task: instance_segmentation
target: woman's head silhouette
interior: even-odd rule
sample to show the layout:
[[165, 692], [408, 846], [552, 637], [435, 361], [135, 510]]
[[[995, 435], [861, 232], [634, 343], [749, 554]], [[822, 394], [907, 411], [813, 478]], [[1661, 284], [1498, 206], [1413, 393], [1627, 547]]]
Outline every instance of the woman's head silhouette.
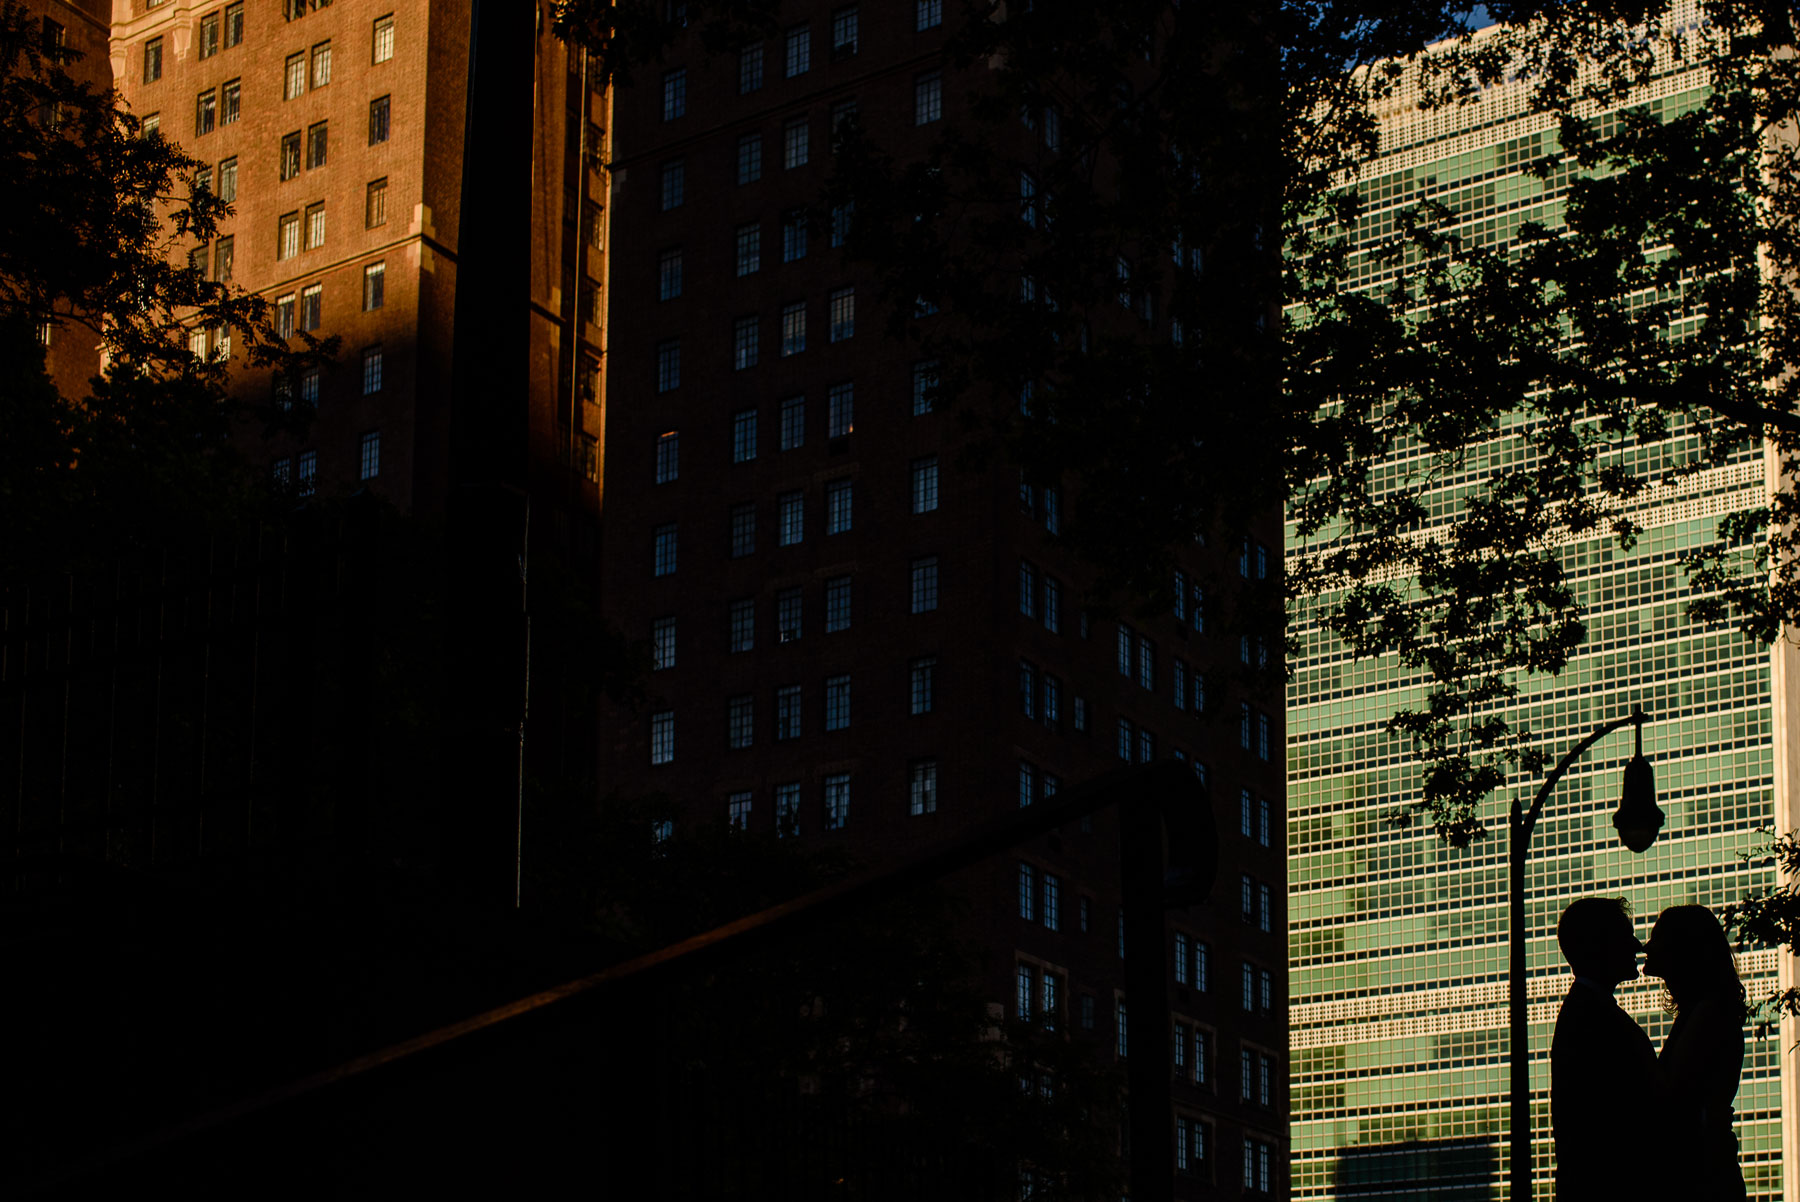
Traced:
[[1701, 905], [1682, 905], [1665, 909], [1656, 922], [1646, 949], [1645, 974], [1663, 978], [1670, 1009], [1675, 1012], [1709, 998], [1720, 997], [1742, 1005], [1746, 997], [1728, 937], [1712, 911]]

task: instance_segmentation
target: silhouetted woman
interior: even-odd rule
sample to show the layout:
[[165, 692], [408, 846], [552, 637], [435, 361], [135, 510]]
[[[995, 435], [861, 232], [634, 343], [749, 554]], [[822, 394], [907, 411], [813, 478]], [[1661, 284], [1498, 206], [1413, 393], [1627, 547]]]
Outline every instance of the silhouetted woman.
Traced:
[[1663, 978], [1667, 1001], [1676, 1018], [1659, 1055], [1659, 1065], [1668, 1086], [1671, 1110], [1666, 1159], [1675, 1196], [1702, 1202], [1740, 1202], [1746, 1195], [1733, 1125], [1733, 1108], [1744, 1056], [1745, 994], [1727, 936], [1716, 917], [1705, 906], [1689, 905], [1667, 908], [1657, 920], [1646, 949], [1645, 974]]

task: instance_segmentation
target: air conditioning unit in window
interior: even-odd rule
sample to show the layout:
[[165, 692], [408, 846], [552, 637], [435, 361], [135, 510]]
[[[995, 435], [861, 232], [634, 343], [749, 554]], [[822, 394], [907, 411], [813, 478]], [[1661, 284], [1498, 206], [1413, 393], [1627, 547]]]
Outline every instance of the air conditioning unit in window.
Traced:
[[779, 642], [784, 644], [789, 642], [798, 640], [801, 633], [797, 630], [784, 629], [780, 631]]

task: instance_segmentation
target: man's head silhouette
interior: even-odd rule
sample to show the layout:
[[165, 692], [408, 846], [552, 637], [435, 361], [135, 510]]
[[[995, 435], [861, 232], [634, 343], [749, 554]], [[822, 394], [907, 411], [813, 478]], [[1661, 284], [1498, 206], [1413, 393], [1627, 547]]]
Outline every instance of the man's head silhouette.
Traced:
[[1594, 897], [1579, 899], [1568, 906], [1560, 918], [1557, 930], [1559, 945], [1566, 960], [1578, 978], [1586, 978], [1608, 988], [1622, 981], [1635, 979], [1638, 975], [1637, 961], [1642, 945], [1635, 935], [1630, 917], [1620, 899]]

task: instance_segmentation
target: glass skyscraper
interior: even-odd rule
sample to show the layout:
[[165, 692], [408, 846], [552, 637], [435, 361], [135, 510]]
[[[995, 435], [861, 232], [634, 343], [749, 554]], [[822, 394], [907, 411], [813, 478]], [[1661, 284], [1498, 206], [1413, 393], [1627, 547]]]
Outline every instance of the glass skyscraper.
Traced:
[[[1508, 1196], [1507, 808], [1515, 795], [1528, 800], [1542, 778], [1518, 778], [1485, 805], [1491, 836], [1463, 850], [1443, 846], [1427, 824], [1398, 829], [1387, 820], [1421, 792], [1410, 742], [1382, 730], [1391, 713], [1421, 700], [1426, 684], [1393, 658], [1354, 660], [1320, 626], [1304, 621], [1288, 702], [1288, 749], [1293, 1197], [1297, 1198], [1494, 1199]], [[1549, 1198], [1553, 1179], [1547, 1091], [1549, 1038], [1568, 978], [1553, 935], [1561, 910], [1578, 896], [1622, 896], [1630, 901], [1641, 938], [1662, 908], [1691, 901], [1717, 908], [1772, 880], [1772, 871], [1740, 860], [1787, 811], [1773, 731], [1793, 707], [1777, 703], [1771, 650], [1731, 632], [1689, 623], [1680, 553], [1711, 541], [1722, 514], [1764, 503], [1765, 455], [1753, 444], [1724, 466], [1646, 491], [1631, 511], [1644, 533], [1630, 552], [1605, 537], [1570, 543], [1560, 553], [1578, 586], [1589, 638], [1560, 676], [1526, 680], [1507, 714], [1528, 723], [1555, 758], [1599, 724], [1641, 705], [1649, 717], [1643, 734], [1668, 822], [1656, 844], [1641, 857], [1620, 846], [1611, 824], [1623, 764], [1633, 750], [1629, 726], [1603, 740], [1561, 780], [1535, 833], [1528, 877], [1529, 985], [1537, 1197]], [[1527, 174], [1526, 165], [1557, 146], [1553, 120], [1529, 114], [1522, 88], [1499, 84], [1467, 107], [1419, 113], [1414, 95], [1397, 95], [1381, 115], [1382, 151], [1358, 180], [1366, 202], [1357, 236], [1373, 239], [1391, 230], [1395, 213], [1425, 197], [1456, 208], [1461, 232], [1487, 245], [1505, 244], [1526, 220], [1556, 225], [1562, 185]], [[1792, 1034], [1750, 1039], [1736, 1106], [1741, 1155], [1751, 1199], [1783, 1197], [1782, 1080]], [[1632, 99], [1666, 119], [1700, 102], [1705, 75], [1692, 70], [1662, 78]], [[1621, 986], [1619, 1000], [1660, 1046], [1669, 1026], [1655, 981]], [[1523, 442], [1503, 430], [1469, 455], [1473, 471], [1525, 454]], [[1776, 953], [1759, 950], [1739, 957], [1753, 999], [1775, 984]], [[1456, 480], [1429, 498], [1439, 521], [1457, 501]], [[1367, 257], [1357, 267], [1359, 284], [1376, 281], [1380, 267]], [[1644, 1114], [1644, 1149], [1654, 1146], [1657, 1115]]]

